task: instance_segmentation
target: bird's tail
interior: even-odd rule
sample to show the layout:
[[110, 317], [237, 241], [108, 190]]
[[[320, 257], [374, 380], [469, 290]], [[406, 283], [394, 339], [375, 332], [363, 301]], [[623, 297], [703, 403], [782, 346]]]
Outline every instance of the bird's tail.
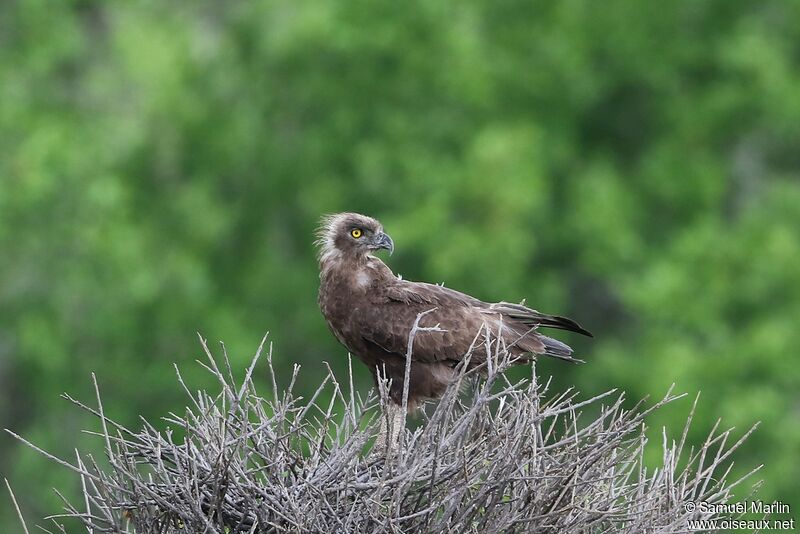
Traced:
[[584, 360], [577, 359], [572, 357], [573, 349], [569, 346], [562, 342], [544, 335], [537, 335], [538, 339], [545, 345], [545, 355], [560, 359], [574, 363], [585, 363]]
[[511, 331], [517, 336], [510, 345], [511, 350], [521, 355], [527, 355], [525, 359], [530, 359], [533, 355], [537, 355], [541, 354], [573, 363], [583, 363], [585, 361], [572, 357], [573, 349], [568, 345], [558, 340], [541, 334], [537, 332], [535, 327], [527, 327], [528, 331], [521, 331], [517, 328], [511, 327]]

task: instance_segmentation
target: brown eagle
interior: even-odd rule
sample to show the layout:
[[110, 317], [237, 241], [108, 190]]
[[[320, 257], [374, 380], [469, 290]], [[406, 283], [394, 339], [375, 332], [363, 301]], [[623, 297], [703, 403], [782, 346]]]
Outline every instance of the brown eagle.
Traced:
[[[409, 336], [419, 314], [427, 312], [419, 321], [419, 327], [439, 327], [419, 333], [413, 340], [408, 390], [408, 406], [411, 411], [426, 400], [439, 397], [454, 377], [455, 370], [482, 331], [503, 342], [513, 356], [545, 355], [573, 362], [581, 362], [572, 357], [572, 350], [568, 345], [537, 332], [538, 326], [568, 330], [591, 336], [589, 332], [571, 319], [541, 313], [523, 305], [504, 302], [487, 303], [468, 295], [439, 285], [401, 280], [373, 253], [381, 249], [393, 252], [394, 243], [378, 221], [370, 217], [354, 213], [340, 213], [324, 217], [318, 233], [320, 276], [319, 305], [331, 331], [344, 346], [366, 364], [377, 379], [379, 372], [391, 380], [390, 399], [399, 406], [402, 401]], [[485, 357], [475, 351], [469, 362], [470, 368], [484, 363]]]

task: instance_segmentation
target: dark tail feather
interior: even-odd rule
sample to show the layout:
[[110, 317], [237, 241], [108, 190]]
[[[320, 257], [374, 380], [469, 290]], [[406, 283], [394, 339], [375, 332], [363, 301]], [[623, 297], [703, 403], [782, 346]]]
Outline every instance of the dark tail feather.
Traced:
[[528, 326], [539, 326], [566, 330], [576, 332], [589, 337], [593, 337], [593, 335], [573, 320], [565, 317], [543, 314], [535, 310], [530, 309], [523, 305], [501, 302], [502, 303], [492, 304], [491, 307], [509, 317], [517, 320]]
[[593, 334], [579, 325], [578, 323], [571, 319], [559, 316], [552, 316], [541, 314], [539, 314], [538, 321], [541, 326], [571, 331], [576, 332], [589, 337], [593, 337]]

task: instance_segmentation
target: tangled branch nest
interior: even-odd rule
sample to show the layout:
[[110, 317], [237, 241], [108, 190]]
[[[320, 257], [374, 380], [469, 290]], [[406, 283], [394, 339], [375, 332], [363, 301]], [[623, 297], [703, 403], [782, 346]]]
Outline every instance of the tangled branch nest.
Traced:
[[[513, 363], [502, 349], [493, 351], [482, 379], [461, 369], [457, 382], [434, 407], [429, 407], [416, 429], [400, 431], [398, 446], [382, 452], [371, 450], [386, 394], [372, 392], [364, 399], [354, 391], [351, 371], [345, 385], [330, 372], [309, 399], [294, 394], [299, 367], [295, 366], [289, 385], [280, 389], [273, 370], [271, 346], [266, 357], [272, 387], [268, 397], [259, 396], [252, 378], [264, 348], [266, 335], [242, 380], [238, 383], [224, 348], [219, 362], [201, 341], [209, 362], [206, 366], [219, 382], [219, 392], [191, 392], [178, 371], [178, 379], [191, 402], [184, 415], [171, 414], [163, 418], [169, 428], [162, 431], [145, 421], [139, 431], [126, 428], [105, 416], [98, 390], [96, 409], [66, 395], [67, 399], [101, 419], [107, 467], [85, 453], [72, 462], [56, 458], [15, 434], [20, 440], [81, 476], [83, 503], [65, 502], [65, 513], [51, 517], [55, 530], [65, 532], [64, 518], [78, 519], [89, 532], [151, 533], [360, 532], [604, 532], [608, 531], [687, 532], [689, 519], [715, 519], [713, 513], [686, 509], [686, 502], [726, 503], [733, 498], [732, 489], [744, 479], [729, 480], [730, 456], [755, 427], [731, 444], [731, 430], [720, 431], [717, 424], [699, 449], [684, 447], [697, 399], [677, 442], [664, 435], [661, 466], [648, 470], [644, 461], [646, 416], [681, 397], [670, 392], [648, 408], [643, 401], [626, 410], [623, 395], [613, 390], [581, 402], [574, 390], [552, 395], [549, 383], [539, 383], [534, 369], [530, 379], [511, 383], [503, 372]], [[598, 414], [585, 424], [580, 414], [587, 409]]]

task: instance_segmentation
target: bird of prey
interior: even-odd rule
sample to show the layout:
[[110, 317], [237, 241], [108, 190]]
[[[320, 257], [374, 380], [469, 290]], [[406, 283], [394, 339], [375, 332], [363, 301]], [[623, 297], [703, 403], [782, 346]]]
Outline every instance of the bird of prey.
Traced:
[[[415, 322], [423, 329], [413, 338], [407, 400], [409, 412], [426, 400], [439, 397], [456, 375], [455, 367], [463, 360], [482, 332], [502, 342], [512, 356], [527, 357], [540, 354], [574, 362], [581, 361], [573, 358], [570, 346], [538, 332], [539, 327], [562, 329], [592, 335], [570, 318], [544, 314], [520, 304], [504, 302], [488, 303], [463, 293], [438, 285], [404, 280], [394, 274], [374, 253], [383, 248], [393, 253], [394, 243], [377, 220], [357, 213], [340, 213], [324, 217], [318, 232], [320, 283], [318, 303], [331, 331], [342, 344], [368, 366], [376, 380], [381, 376], [390, 379], [389, 398], [398, 406], [402, 405], [409, 337]], [[485, 362], [486, 356], [475, 351], [469, 362], [470, 369]]]

